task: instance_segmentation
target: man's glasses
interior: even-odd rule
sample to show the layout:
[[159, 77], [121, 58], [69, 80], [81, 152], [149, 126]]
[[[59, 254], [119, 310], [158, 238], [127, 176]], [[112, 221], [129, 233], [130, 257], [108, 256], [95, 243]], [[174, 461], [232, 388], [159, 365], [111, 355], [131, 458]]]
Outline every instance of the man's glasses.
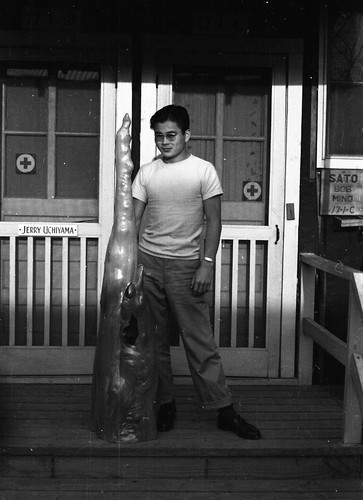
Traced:
[[165, 134], [159, 133], [155, 133], [154, 138], [155, 136], [155, 142], [163, 142], [164, 138], [169, 142], [173, 142], [177, 139], [176, 138], [180, 132], [169, 132]]

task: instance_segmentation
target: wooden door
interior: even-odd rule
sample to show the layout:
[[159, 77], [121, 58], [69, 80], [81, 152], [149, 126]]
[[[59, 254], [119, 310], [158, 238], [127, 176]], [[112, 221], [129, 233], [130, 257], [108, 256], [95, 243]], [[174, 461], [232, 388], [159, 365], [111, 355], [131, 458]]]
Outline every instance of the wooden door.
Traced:
[[85, 64], [23, 61], [15, 63], [9, 62], [2, 76], [1, 169], [2, 176], [0, 237], [1, 255], [0, 348], [0, 377], [60, 376], [72, 381], [91, 374], [97, 335], [100, 286], [106, 245], [112, 222], [114, 170], [114, 142], [116, 123], [116, 88], [113, 71], [103, 68], [100, 63]]
[[[254, 54], [250, 55], [209, 56], [205, 54], [174, 55], [168, 65], [166, 56], [160, 56], [157, 83], [157, 109], [171, 102], [183, 105], [189, 110], [191, 118], [191, 139], [189, 143], [191, 152], [212, 162], [218, 171], [224, 191], [222, 202], [223, 229], [215, 270], [215, 286], [209, 297], [215, 338], [222, 356], [226, 373], [231, 376], [266, 377], [293, 376], [294, 338], [295, 334], [297, 237], [301, 100], [301, 60], [299, 56]], [[188, 375], [188, 369], [177, 332], [173, 329], [172, 334], [174, 372], [181, 375]], [[292, 211], [287, 219], [286, 210], [288, 203]], [[290, 120], [293, 115], [297, 122]]]

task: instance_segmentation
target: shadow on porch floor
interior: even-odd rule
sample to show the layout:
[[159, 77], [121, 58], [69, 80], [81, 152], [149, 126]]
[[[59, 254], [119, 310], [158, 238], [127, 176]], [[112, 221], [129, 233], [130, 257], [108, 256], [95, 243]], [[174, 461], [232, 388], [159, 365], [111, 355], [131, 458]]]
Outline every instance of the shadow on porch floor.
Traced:
[[264, 437], [259, 441], [245, 441], [216, 428], [215, 413], [200, 410], [195, 400], [192, 386], [178, 385], [177, 405], [178, 412], [175, 430], [161, 435], [157, 440], [138, 444], [112, 444], [101, 441], [88, 428], [90, 401], [90, 385], [28, 384], [0, 384], [0, 437], [1, 465], [0, 499], [30, 498], [59, 499], [107, 498], [134, 499], [265, 499], [363, 499], [362, 463], [363, 445], [348, 446], [340, 444], [342, 424], [342, 405], [336, 388], [320, 387], [231, 385], [236, 407], [245, 418], [259, 427]]

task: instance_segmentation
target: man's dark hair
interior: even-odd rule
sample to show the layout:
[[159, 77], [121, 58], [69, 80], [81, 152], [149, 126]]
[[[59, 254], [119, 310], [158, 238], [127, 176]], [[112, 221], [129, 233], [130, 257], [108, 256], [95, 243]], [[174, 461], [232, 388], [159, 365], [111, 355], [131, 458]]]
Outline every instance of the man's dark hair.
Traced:
[[182, 106], [176, 105], [169, 105], [164, 107], [159, 110], [151, 117], [150, 122], [150, 128], [154, 130], [157, 123], [163, 123], [167, 121], [172, 121], [176, 123], [179, 127], [183, 133], [190, 128], [190, 121], [188, 112], [186, 108]]

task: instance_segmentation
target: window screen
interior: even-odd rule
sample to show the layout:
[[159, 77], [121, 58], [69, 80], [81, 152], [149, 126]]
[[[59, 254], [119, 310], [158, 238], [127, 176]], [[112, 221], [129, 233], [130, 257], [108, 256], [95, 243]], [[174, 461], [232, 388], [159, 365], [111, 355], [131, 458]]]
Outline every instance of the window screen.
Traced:
[[363, 13], [343, 13], [338, 18], [330, 19], [328, 43], [328, 94], [327, 117], [327, 153], [329, 157], [336, 156], [363, 156]]
[[10, 68], [4, 68], [2, 77], [3, 108], [2, 138], [4, 183], [2, 196], [19, 198], [62, 199], [98, 199], [100, 111], [100, 73], [96, 68], [62, 67], [42, 65], [41, 67], [24, 67], [20, 64]]

